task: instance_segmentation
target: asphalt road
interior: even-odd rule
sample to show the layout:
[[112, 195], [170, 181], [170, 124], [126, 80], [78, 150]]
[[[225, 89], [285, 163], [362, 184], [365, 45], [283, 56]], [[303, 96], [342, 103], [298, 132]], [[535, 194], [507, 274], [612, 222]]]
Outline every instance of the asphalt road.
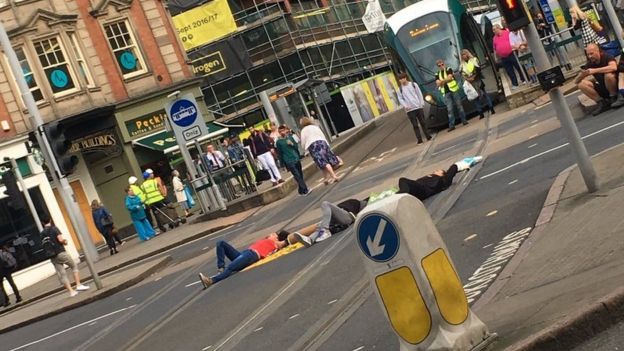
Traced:
[[613, 351], [624, 350], [624, 321], [599, 334], [595, 337], [583, 344], [573, 349], [573, 351]]
[[[174, 265], [152, 279], [113, 296], [0, 336], [0, 345], [7, 350], [113, 350], [125, 349], [148, 350], [223, 350], [306, 349], [339, 350], [397, 349], [397, 341], [385, 320], [365, 278], [361, 255], [349, 230], [309, 249], [301, 250], [247, 272], [232, 277], [205, 291], [199, 288], [196, 277], [198, 271], [212, 273], [215, 269], [213, 247], [216, 239], [234, 240], [241, 243], [250, 242], [272, 227], [292, 227], [310, 222], [321, 199], [331, 201], [364, 194], [369, 189], [391, 185], [406, 168], [420, 158], [423, 165], [443, 160], [479, 145], [488, 134], [483, 123], [469, 132], [447, 138], [428, 149], [415, 146], [413, 133], [404, 119], [392, 118], [381, 121], [376, 130], [342, 155], [349, 167], [344, 170], [346, 177], [338, 184], [328, 187], [320, 185], [307, 197], [293, 196], [264, 208], [238, 225], [168, 252], [174, 259]], [[557, 130], [531, 139], [489, 156], [468, 186], [456, 186], [427, 201], [426, 205], [441, 215], [438, 226], [464, 282], [488, 256], [496, 243], [508, 233], [533, 226], [554, 176], [575, 162], [568, 148], [561, 146], [566, 138]], [[597, 118], [586, 118], [578, 123], [581, 135], [596, 134], [585, 139], [590, 155], [622, 142], [623, 129], [614, 110]], [[489, 139], [530, 128], [533, 123], [552, 116], [551, 108], [544, 108], [490, 130]], [[444, 200], [460, 197], [445, 215]], [[308, 183], [317, 187], [318, 177]]]

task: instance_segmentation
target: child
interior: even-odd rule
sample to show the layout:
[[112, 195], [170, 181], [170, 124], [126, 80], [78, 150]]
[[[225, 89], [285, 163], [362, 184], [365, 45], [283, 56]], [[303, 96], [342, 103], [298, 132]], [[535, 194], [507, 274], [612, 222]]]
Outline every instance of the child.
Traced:
[[129, 212], [134, 225], [140, 240], [145, 242], [155, 236], [155, 232], [152, 226], [148, 220], [146, 214], [144, 206], [139, 197], [135, 195], [131, 187], [127, 187], [126, 190], [127, 195], [125, 201], [125, 205]]

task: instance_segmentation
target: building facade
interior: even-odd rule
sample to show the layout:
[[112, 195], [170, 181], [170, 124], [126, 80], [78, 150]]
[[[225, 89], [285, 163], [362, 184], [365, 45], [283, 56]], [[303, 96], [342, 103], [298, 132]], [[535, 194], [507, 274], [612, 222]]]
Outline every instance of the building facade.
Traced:
[[[123, 203], [128, 176], [139, 176], [145, 168], [168, 171], [168, 161], [163, 153], [134, 143], [138, 139], [159, 133], [164, 129], [164, 107], [171, 92], [192, 93], [198, 101], [202, 101], [200, 83], [186, 63], [186, 57], [164, 2], [155, 0], [4, 0], [0, 4], [0, 16], [21, 65], [23, 75], [45, 122], [61, 121], [72, 144], [72, 150], [80, 159], [77, 170], [68, 177], [81, 210], [89, 225], [91, 237], [95, 243], [103, 242], [91, 219], [90, 202], [98, 198], [112, 213], [117, 225], [122, 227], [131, 224]], [[21, 145], [33, 127], [5, 55], [0, 61], [0, 156], [24, 159], [27, 164], [33, 164], [33, 157]], [[38, 235], [32, 221], [24, 219], [26, 224], [12, 223], [11, 211], [1, 204], [5, 199], [0, 199], [0, 216], [7, 218], [8, 222], [3, 221], [0, 242], [27, 243], [19, 247], [20, 269], [37, 265]], [[27, 183], [40, 189], [42, 202], [51, 205], [58, 198], [45, 175], [35, 167], [26, 174]], [[42, 210], [39, 214], [48, 214], [75, 238], [71, 225], [65, 225], [66, 211], [62, 205], [59, 211]], [[205, 110], [202, 115], [209, 121], [211, 115]], [[30, 181], [31, 177], [38, 177], [39, 182]], [[71, 245], [79, 250], [75, 239]]]

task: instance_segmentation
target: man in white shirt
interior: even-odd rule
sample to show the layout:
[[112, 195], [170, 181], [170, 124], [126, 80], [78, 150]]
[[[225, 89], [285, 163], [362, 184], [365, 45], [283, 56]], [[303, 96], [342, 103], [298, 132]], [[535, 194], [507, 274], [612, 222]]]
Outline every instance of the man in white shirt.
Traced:
[[406, 73], [402, 73], [398, 75], [400, 85], [398, 95], [399, 102], [406, 110], [410, 121], [413, 126], [414, 131], [418, 140], [418, 144], [422, 144], [423, 140], [421, 136], [418, 123], [419, 123], [427, 140], [432, 138], [428, 131], [424, 118], [424, 101], [422, 93], [420, 89], [416, 83], [409, 81]]
[[209, 163], [210, 168], [212, 171], [223, 168], [225, 165], [225, 158], [222, 152], [218, 150], [215, 150], [214, 146], [212, 144], [208, 144], [206, 148], [206, 156]]

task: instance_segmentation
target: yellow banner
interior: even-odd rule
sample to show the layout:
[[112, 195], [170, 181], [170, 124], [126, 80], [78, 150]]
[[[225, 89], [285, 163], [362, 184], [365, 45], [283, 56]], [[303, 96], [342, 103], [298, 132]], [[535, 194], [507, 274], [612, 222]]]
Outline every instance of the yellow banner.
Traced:
[[186, 51], [212, 42], [224, 36], [233, 32], [237, 29], [236, 24], [227, 0], [214, 0], [201, 6], [182, 13], [173, 17], [173, 22], [177, 30]]

